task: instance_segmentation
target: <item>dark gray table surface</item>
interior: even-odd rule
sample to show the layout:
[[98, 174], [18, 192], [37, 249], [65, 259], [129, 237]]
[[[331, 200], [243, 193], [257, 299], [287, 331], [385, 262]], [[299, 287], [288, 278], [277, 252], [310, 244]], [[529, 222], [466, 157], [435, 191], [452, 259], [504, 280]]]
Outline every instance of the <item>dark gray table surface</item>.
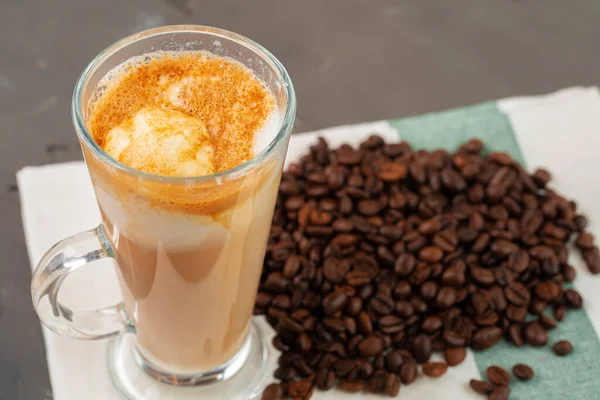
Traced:
[[189, 23], [218, 26], [244, 34], [267, 47], [287, 66], [297, 90], [299, 108], [295, 131], [300, 132], [336, 125], [412, 115], [516, 95], [542, 94], [573, 85], [600, 85], [600, 2], [596, 0], [257, 0], [0, 0], [0, 257], [0, 399], [38, 400], [52, 398], [40, 327], [32, 309], [29, 293], [30, 273], [22, 229], [15, 173], [20, 167], [81, 159], [70, 118], [70, 97], [75, 80], [91, 58], [110, 43], [126, 35], [158, 25]]

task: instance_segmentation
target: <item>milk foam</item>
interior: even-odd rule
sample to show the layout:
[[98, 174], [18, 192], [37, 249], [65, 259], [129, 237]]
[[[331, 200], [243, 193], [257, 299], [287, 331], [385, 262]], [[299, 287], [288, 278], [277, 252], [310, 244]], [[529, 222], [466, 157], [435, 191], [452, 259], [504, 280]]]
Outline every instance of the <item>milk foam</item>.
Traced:
[[268, 147], [268, 146], [275, 138], [279, 132], [281, 128], [282, 120], [282, 116], [280, 112], [276, 109], [269, 115], [262, 128], [262, 129], [255, 134], [253, 149], [254, 151], [254, 156], [258, 155], [261, 152]]

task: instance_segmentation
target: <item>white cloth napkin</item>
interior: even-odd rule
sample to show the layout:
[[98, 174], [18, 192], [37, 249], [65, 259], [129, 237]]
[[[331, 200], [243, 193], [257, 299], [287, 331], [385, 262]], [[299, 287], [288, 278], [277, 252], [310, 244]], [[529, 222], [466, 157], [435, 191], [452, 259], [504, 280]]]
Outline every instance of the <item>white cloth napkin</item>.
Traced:
[[[507, 99], [498, 102], [499, 107], [509, 116], [529, 166], [548, 165], [554, 172], [560, 189], [576, 197], [594, 222], [600, 223], [600, 208], [595, 204], [600, 192], [591, 182], [598, 182], [594, 175], [599, 168], [585, 169], [582, 165], [598, 165], [597, 157], [600, 152], [600, 96], [596, 88], [572, 88], [552, 95], [530, 98]], [[17, 175], [22, 207], [23, 224], [32, 268], [36, 265], [46, 250], [56, 242], [72, 234], [95, 227], [101, 219], [86, 168], [82, 162], [36, 167], [25, 167]], [[48, 365], [55, 400], [106, 400], [119, 399], [119, 395], [110, 383], [106, 368], [106, 341], [78, 341], [58, 336], [44, 328]], [[83, 310], [117, 303], [120, 297], [113, 267], [107, 267], [110, 261], [100, 260], [97, 268], [85, 269], [85, 274], [76, 273], [63, 287], [61, 300], [68, 304], [76, 304]], [[458, 368], [453, 368], [433, 385], [429, 378], [422, 378], [412, 385], [402, 387], [401, 396], [406, 399], [480, 399], [466, 388], [466, 382], [480, 375], [470, 352], [467, 360]], [[293, 136], [290, 142], [287, 163], [297, 159], [319, 135], [326, 137], [333, 147], [342, 143], [356, 144], [375, 131], [391, 141], [399, 140], [400, 136], [386, 121], [334, 128]], [[595, 308], [588, 303], [587, 309], [596, 331], [600, 331], [600, 304]], [[599, 298], [590, 282], [578, 283], [578, 288], [586, 298]], [[314, 398], [323, 400], [342, 398], [338, 391], [318, 392]], [[355, 399], [377, 399], [381, 397], [364, 394], [351, 396]], [[584, 176], [573, 179], [573, 171]], [[564, 131], [577, 133], [566, 137]], [[581, 185], [582, 180], [588, 184]]]

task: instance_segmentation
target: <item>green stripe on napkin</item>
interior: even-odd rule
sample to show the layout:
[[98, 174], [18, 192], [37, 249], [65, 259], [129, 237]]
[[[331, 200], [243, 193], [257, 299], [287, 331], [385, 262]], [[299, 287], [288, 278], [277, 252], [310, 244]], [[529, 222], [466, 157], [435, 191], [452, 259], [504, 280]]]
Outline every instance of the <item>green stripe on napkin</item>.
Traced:
[[[483, 377], [488, 366], [495, 364], [510, 370], [517, 363], [529, 364], [535, 371], [535, 376], [530, 382], [520, 382], [513, 377], [510, 400], [561, 400], [568, 399], [587, 400], [600, 399], [600, 343], [596, 333], [585, 311], [568, 311], [566, 318], [556, 329], [549, 331], [549, 345], [541, 348], [526, 346], [519, 348], [504, 341], [488, 351], [474, 352], [476, 363]], [[486, 150], [506, 151], [515, 159], [524, 164], [524, 159], [509, 120], [492, 102], [438, 113], [389, 121], [391, 125], [398, 131], [401, 139], [407, 141], [415, 148], [455, 150], [460, 144], [473, 137], [480, 138], [486, 145]], [[566, 357], [559, 357], [554, 354], [551, 347], [553, 343], [563, 338], [573, 342], [574, 351]]]

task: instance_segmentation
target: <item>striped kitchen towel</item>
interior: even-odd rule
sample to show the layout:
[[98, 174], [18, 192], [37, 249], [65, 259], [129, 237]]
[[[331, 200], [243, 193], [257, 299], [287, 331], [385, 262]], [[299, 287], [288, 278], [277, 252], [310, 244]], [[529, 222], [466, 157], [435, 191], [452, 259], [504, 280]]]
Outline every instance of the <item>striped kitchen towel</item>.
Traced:
[[[478, 137], [484, 141], [487, 149], [507, 152], [531, 169], [540, 166], [547, 167], [554, 175], [553, 186], [578, 202], [578, 208], [590, 218], [590, 232], [600, 238], [600, 184], [597, 188], [597, 172], [600, 168], [600, 94], [597, 88], [571, 88], [547, 96], [508, 99], [459, 109], [396, 120], [339, 127], [292, 136], [287, 162], [297, 160], [320, 135], [326, 137], [334, 147], [342, 143], [357, 144], [375, 131], [388, 140], [406, 140], [415, 148], [443, 148], [451, 150], [469, 138]], [[549, 332], [549, 344], [564, 338], [574, 343], [574, 351], [567, 357], [559, 358], [552, 353], [551, 348], [516, 347], [503, 342], [488, 351], [470, 352], [465, 362], [438, 379], [421, 377], [413, 384], [401, 388], [399, 398], [410, 400], [482, 399], [468, 388], [470, 378], [480, 378], [489, 365], [495, 364], [508, 368], [517, 363], [527, 363], [535, 369], [536, 376], [530, 382], [516, 382], [511, 385], [511, 400], [539, 399], [550, 400], [576, 399], [587, 400], [600, 399], [600, 342], [598, 338], [600, 325], [600, 277], [594, 277], [588, 272], [579, 256], [574, 252], [569, 262], [578, 270], [578, 279], [574, 284], [585, 300], [585, 310], [570, 311], [559, 327]], [[88, 174], [82, 162], [38, 167], [26, 167], [18, 173], [24, 228], [32, 267], [36, 265], [46, 249], [63, 237], [96, 226], [100, 218]], [[109, 382], [106, 370], [106, 345], [105, 341], [87, 342], [73, 341], [44, 330], [49, 368], [55, 400], [108, 400], [120, 398]], [[107, 269], [96, 274], [93, 287], [73, 285], [64, 288], [61, 294], [68, 298], [87, 296], [91, 306], [112, 304], [119, 296], [114, 274]], [[365, 394], [348, 395], [337, 391], [317, 392], [313, 398], [322, 400], [341, 399], [379, 399], [383, 397]], [[276, 364], [275, 354], [271, 359], [271, 369], [265, 379], [270, 380]]]

